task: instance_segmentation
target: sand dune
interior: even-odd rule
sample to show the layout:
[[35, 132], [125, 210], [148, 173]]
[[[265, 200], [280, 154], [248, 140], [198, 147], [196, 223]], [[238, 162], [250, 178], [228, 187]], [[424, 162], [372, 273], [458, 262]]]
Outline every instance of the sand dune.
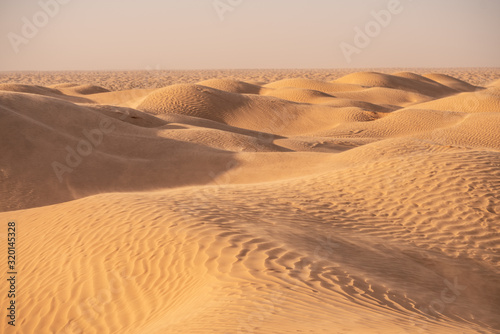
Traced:
[[66, 84], [53, 85], [52, 88], [57, 88], [63, 92], [71, 94], [75, 94], [84, 95], [101, 93], [105, 92], [109, 92], [109, 90], [102, 87], [97, 86], [88, 84], [81, 85], [77, 84], [66, 83]]
[[418, 107], [425, 108], [429, 108], [435, 110], [443, 110], [463, 112], [471, 113], [476, 112], [498, 112], [500, 105], [500, 89], [494, 86], [490, 86], [485, 89], [478, 89], [477, 91], [464, 93], [450, 97], [419, 104]]
[[[121, 90], [105, 84], [96, 73], [77, 84], [72, 78], [81, 74], [49, 74], [39, 82], [28, 75], [9, 74], [9, 78], [23, 79], [0, 85], [1, 188], [0, 220], [18, 222], [19, 285], [17, 333], [490, 333], [500, 333], [500, 130], [500, 91], [494, 73], [469, 71], [428, 74], [428, 70], [416, 71], [335, 73], [288, 71], [233, 72], [233, 76], [204, 78], [202, 73], [162, 87], [135, 86], [124, 75]], [[0, 285], [0, 295], [7, 296], [7, 285]], [[2, 332], [13, 332], [3, 324]]]
[[274, 89], [267, 92], [262, 95], [278, 97], [278, 98], [290, 101], [302, 103], [310, 103], [314, 104], [327, 103], [331, 102], [336, 101], [335, 97], [329, 94], [319, 91], [309, 89], [295, 88], [283, 88], [279, 89]]
[[258, 85], [253, 84], [235, 80], [231, 79], [210, 79], [212, 80], [207, 80], [199, 82], [198, 85], [209, 87], [233, 93], [246, 94], [258, 94], [264, 89]]
[[429, 73], [431, 74], [426, 74], [423, 76], [434, 81], [442, 84], [458, 91], [474, 91], [477, 87], [468, 83], [448, 75], [436, 73]]
[[0, 72], [0, 83], [18, 83], [34, 85], [49, 86], [71, 83], [97, 85], [113, 91], [135, 89], [139, 88], [143, 89], [160, 88], [170, 85], [184, 83], [195, 83], [213, 79], [232, 80], [258, 85], [262, 85], [288, 79], [297, 80], [314, 80], [318, 82], [330, 82], [352, 73], [368, 71], [389, 74], [397, 74], [403, 72], [408, 72], [421, 75], [432, 73], [444, 74], [471, 84], [475, 86], [483, 86], [498, 79], [500, 72], [500, 68], [473, 68], [465, 70], [461, 68], [446, 68], [429, 70], [428, 68], [378, 68], [376, 69], [337, 69], [333, 70], [327, 69], [319, 69], [257, 70], [153, 70], [131, 71], [106, 71], [92, 72], [84, 71], [28, 72]]
[[0, 84], [0, 92], [7, 91], [39, 95], [53, 97], [72, 102], [77, 103], [91, 103], [92, 101], [88, 99], [82, 97], [67, 95], [57, 89], [46, 87], [30, 85], [14, 84]]

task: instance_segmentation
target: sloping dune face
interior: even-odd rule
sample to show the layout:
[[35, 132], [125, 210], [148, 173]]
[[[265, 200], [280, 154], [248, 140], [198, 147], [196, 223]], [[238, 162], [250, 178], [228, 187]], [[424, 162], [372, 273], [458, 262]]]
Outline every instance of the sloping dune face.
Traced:
[[[262, 83], [244, 77], [206, 80], [160, 87], [109, 90], [99, 82], [78, 84], [60, 83], [49, 86], [8, 83], [0, 85], [0, 166], [0, 222], [16, 222], [19, 285], [16, 298], [17, 316], [15, 331], [4, 321], [3, 333], [435, 333], [500, 333], [500, 111], [498, 82], [473, 84], [445, 74], [355, 72], [329, 82], [310, 77], [293, 77]], [[6, 304], [9, 287], [0, 283], [0, 294]], [[475, 76], [473, 71], [464, 73], [463, 77]]]

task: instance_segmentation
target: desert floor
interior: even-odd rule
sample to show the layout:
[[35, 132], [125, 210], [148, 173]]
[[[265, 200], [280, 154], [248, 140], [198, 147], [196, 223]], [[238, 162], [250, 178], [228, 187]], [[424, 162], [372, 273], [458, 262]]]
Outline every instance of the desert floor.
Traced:
[[500, 69], [261, 70], [165, 71], [152, 69], [132, 72], [0, 72], [0, 235], [4, 251], [3, 272], [7, 272], [7, 223], [16, 222], [17, 317], [15, 330], [4, 320], [9, 286], [4, 273], [0, 287], [3, 333], [457, 333], [500, 333]]

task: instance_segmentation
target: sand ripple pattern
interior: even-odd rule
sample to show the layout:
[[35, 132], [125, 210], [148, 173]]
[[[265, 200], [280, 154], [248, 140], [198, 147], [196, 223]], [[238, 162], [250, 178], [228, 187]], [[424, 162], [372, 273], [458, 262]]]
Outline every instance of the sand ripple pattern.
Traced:
[[[495, 72], [453, 71], [446, 73], [405, 72], [311, 73], [269, 71], [260, 73], [236, 71], [220, 79], [221, 73], [191, 75], [185, 72], [160, 76], [161, 87], [129, 87], [124, 73], [121, 90], [109, 85], [111, 74], [100, 74], [93, 83], [81, 79], [79, 73], [50, 74], [43, 83], [15, 74], [3, 74], [0, 86], [1, 148], [0, 179], [0, 221], [16, 220], [18, 227], [19, 312], [16, 333], [462, 333], [500, 333], [500, 95]], [[97, 130], [104, 119], [113, 129], [59, 182], [51, 165], [55, 160], [64, 163], [68, 146], [76, 150], [86, 131]], [[7, 296], [6, 284], [0, 284], [0, 295]], [[3, 325], [0, 332], [11, 333], [11, 329]]]

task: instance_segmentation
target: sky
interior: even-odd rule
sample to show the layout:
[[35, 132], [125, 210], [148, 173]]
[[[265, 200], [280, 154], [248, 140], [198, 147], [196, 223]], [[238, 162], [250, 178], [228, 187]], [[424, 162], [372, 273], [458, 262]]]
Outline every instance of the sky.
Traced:
[[56, 0], [2, 0], [0, 4], [0, 71], [29, 70], [116, 70], [193, 69], [373, 68], [384, 67], [500, 67], [500, 0], [494, 0]]

